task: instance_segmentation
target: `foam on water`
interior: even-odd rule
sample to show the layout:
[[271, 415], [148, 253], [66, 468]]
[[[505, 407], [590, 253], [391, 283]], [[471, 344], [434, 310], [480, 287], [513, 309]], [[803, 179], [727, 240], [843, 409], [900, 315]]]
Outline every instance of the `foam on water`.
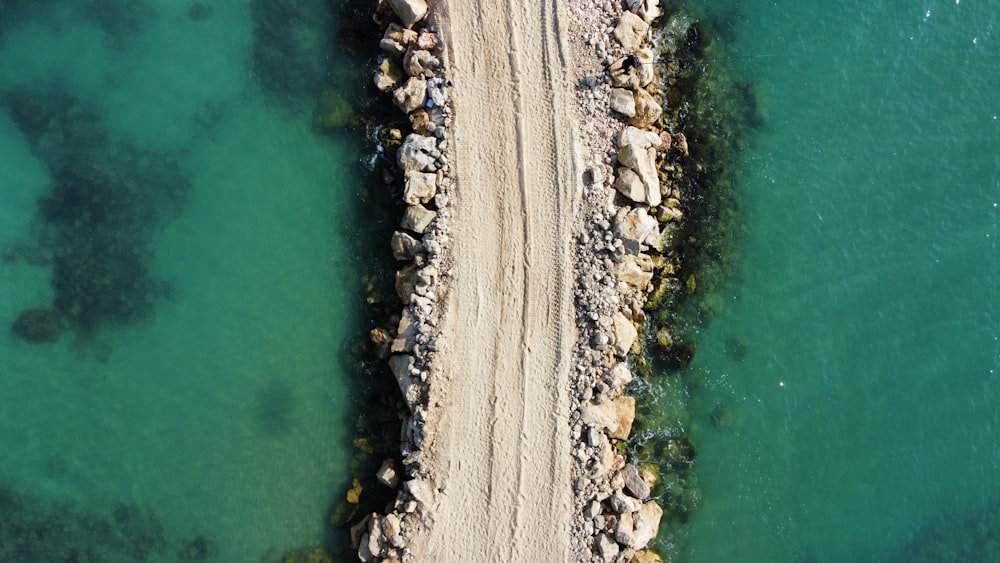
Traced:
[[[751, 81], [766, 123], [739, 165], [743, 231], [741, 282], [725, 291], [726, 310], [704, 330], [692, 369], [705, 371], [709, 385], [694, 399], [701, 422], [691, 429], [700, 451], [696, 469], [706, 500], [691, 522], [687, 561], [839, 561], [904, 560], [920, 551], [955, 561], [971, 553], [995, 560], [997, 534], [988, 530], [1000, 492], [1000, 327], [1000, 107], [997, 103], [1000, 17], [992, 6], [974, 2], [741, 2], [711, 2], [702, 11], [728, 43], [725, 64]], [[708, 423], [717, 404], [732, 410], [734, 424], [720, 430]], [[731, 354], [733, 339], [750, 343], [745, 360]], [[944, 521], [969, 521], [969, 526], [941, 526]]]

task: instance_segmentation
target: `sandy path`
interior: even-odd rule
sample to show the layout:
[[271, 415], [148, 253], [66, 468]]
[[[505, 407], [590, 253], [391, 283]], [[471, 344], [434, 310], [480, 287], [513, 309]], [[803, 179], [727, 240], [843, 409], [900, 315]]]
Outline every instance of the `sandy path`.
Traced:
[[442, 330], [451, 348], [439, 357], [450, 381], [444, 396], [431, 396], [430, 427], [443, 492], [438, 496], [425, 560], [441, 562], [530, 561], [571, 561], [569, 525], [572, 511], [568, 382], [575, 336], [571, 242], [581, 187], [572, 113], [573, 98], [567, 78], [568, 52], [562, 38], [560, 6], [553, 0], [445, 1], [439, 18], [450, 42], [449, 62], [454, 82], [454, 165], [457, 183], [452, 223], [454, 284], [447, 300]]

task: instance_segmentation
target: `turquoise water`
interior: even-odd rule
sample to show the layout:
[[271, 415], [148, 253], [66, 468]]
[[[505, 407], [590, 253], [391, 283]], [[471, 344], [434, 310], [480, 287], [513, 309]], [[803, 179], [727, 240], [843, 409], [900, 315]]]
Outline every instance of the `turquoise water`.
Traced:
[[[55, 343], [30, 343], [6, 329], [0, 339], [0, 559], [17, 561], [65, 560], [71, 543], [80, 561], [175, 561], [198, 535], [209, 540], [216, 561], [257, 561], [303, 545], [331, 545], [328, 520], [332, 501], [348, 484], [350, 385], [343, 349], [360, 324], [355, 256], [358, 147], [346, 134], [317, 135], [311, 122], [319, 82], [333, 68], [326, 41], [334, 26], [327, 2], [159, 2], [5, 2], [0, 9], [0, 206], [0, 321], [9, 327], [24, 309], [51, 309], [62, 300], [70, 328]], [[73, 197], [52, 200], [60, 170]], [[104, 300], [88, 304], [85, 294]]]
[[[943, 1], [813, 2], [714, 1], [695, 8], [716, 32], [715, 62], [751, 82], [764, 122], [739, 164], [738, 182], [741, 202], [739, 279], [721, 294], [727, 306], [702, 332], [692, 368], [706, 373], [707, 386], [696, 394], [697, 471], [705, 501], [689, 523], [686, 561], [1000, 561], [1000, 235], [1000, 13], [995, 2]], [[708, 421], [717, 404], [732, 411], [732, 425], [719, 429]], [[734, 353], [733, 341], [750, 344], [744, 359]]]

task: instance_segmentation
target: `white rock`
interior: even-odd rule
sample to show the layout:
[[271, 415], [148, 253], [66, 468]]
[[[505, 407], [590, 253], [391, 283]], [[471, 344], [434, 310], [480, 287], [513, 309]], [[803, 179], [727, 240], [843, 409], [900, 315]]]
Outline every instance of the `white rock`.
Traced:
[[658, 0], [625, 0], [625, 7], [631, 12], [636, 14], [647, 23], [652, 23], [661, 13]]
[[430, 482], [424, 479], [418, 478], [405, 482], [405, 488], [414, 499], [426, 507], [430, 505], [434, 499], [434, 489]]
[[427, 98], [426, 87], [426, 80], [420, 76], [413, 76], [407, 80], [404, 84], [393, 92], [393, 99], [395, 104], [405, 113], [409, 113], [424, 106]]
[[623, 88], [611, 88], [609, 94], [609, 101], [611, 109], [620, 113], [628, 118], [634, 117], [636, 113], [636, 107], [635, 98], [631, 90]]
[[407, 204], [412, 205], [427, 203], [433, 198], [436, 193], [436, 184], [437, 174], [432, 172], [422, 172], [414, 170], [405, 170], [404, 200]]
[[414, 365], [414, 359], [411, 355], [402, 354], [400, 355], [394, 355], [389, 358], [389, 366], [395, 377], [402, 393], [411, 411], [412, 412], [418, 405], [419, 391], [413, 383], [410, 374], [411, 370]]
[[618, 168], [617, 177], [614, 183], [615, 189], [631, 201], [638, 203], [646, 203], [646, 189], [639, 175], [629, 168], [621, 167]]
[[412, 260], [420, 248], [420, 241], [419, 241], [407, 233], [402, 231], [394, 231], [390, 245], [395, 259], [399, 261]]
[[633, 518], [634, 522], [634, 532], [633, 536], [634, 544], [637, 548], [645, 547], [657, 535], [659, 524], [663, 514], [662, 508], [654, 501], [645, 502]]
[[[623, 356], [627, 354], [638, 336], [637, 330], [631, 321], [620, 312], [614, 316], [615, 349], [618, 354]], [[617, 418], [614, 427], [617, 428]]]
[[613, 32], [626, 51], [630, 52], [635, 51], [642, 46], [642, 40], [650, 25], [640, 17], [630, 11], [625, 11], [619, 19], [619, 21]]
[[429, 51], [418, 49], [409, 49], [406, 53], [403, 59], [403, 65], [404, 69], [408, 75], [413, 77], [420, 76], [428, 76], [432, 74], [434, 69], [439, 65], [439, 61]]
[[436, 160], [440, 153], [437, 149], [435, 138], [410, 133], [404, 140], [397, 153], [397, 161], [402, 170], [432, 171], [436, 170]]
[[659, 101], [650, 94], [644, 89], [638, 89], [635, 93], [635, 110], [629, 122], [632, 126], [645, 129], [655, 124], [662, 114], [662, 107]]
[[405, 28], [410, 28], [416, 23], [421, 20], [426, 16], [428, 9], [427, 3], [423, 0], [389, 0], [390, 6], [399, 18]]
[[379, 90], [383, 92], [387, 91], [394, 87], [404, 76], [403, 72], [396, 61], [390, 57], [386, 57], [379, 65], [374, 76], [374, 83]]
[[628, 254], [637, 255], [641, 253], [645, 246], [656, 243], [659, 238], [659, 224], [655, 217], [650, 216], [646, 209], [642, 207], [636, 207], [624, 213], [620, 212], [616, 217], [615, 228], [615, 235], [621, 239]]
[[398, 473], [396, 471], [393, 460], [387, 458], [376, 473], [376, 477], [380, 483], [391, 488], [394, 488], [398, 485], [399, 479]]
[[436, 216], [435, 212], [427, 209], [422, 205], [417, 204], [413, 205], [408, 205], [401, 222], [402, 227], [422, 235]]
[[413, 351], [418, 325], [418, 320], [410, 307], [403, 308], [403, 310], [397, 330], [397, 336], [392, 342], [390, 350], [393, 353], [399, 353], [404, 352], [408, 353]]

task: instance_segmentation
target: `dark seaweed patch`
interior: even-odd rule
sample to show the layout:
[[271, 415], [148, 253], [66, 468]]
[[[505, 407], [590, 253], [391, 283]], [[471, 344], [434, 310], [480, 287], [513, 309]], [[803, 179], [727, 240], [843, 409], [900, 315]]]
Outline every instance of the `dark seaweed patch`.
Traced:
[[66, 503], [47, 502], [43, 499], [0, 487], [0, 561], [21, 562], [60, 562], [97, 563], [111, 561], [126, 561], [143, 562], [167, 550], [167, 540], [159, 519], [154, 513], [131, 504], [117, 504], [110, 514], [102, 514]]
[[113, 137], [103, 127], [99, 119], [59, 88], [11, 92], [5, 98], [12, 117], [31, 144], [34, 153], [45, 163], [50, 175], [50, 190], [39, 200], [34, 243], [18, 245], [4, 252], [5, 259], [51, 264], [51, 282], [55, 295], [52, 309], [78, 336], [91, 337], [102, 327], [132, 324], [151, 315], [157, 302], [171, 294], [169, 285], [152, 274], [149, 264], [153, 256], [153, 239], [157, 226], [180, 211], [191, 184], [173, 159], [141, 148], [127, 141]]

